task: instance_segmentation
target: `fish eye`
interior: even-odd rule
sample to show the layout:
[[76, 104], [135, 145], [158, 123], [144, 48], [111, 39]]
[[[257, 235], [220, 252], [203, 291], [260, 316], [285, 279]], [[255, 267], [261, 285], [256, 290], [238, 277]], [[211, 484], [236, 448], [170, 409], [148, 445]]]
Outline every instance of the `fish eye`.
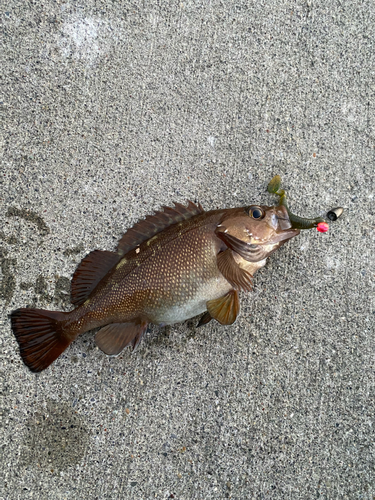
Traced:
[[265, 214], [264, 210], [258, 206], [250, 206], [247, 210], [248, 214], [253, 218], [258, 220], [263, 218]]

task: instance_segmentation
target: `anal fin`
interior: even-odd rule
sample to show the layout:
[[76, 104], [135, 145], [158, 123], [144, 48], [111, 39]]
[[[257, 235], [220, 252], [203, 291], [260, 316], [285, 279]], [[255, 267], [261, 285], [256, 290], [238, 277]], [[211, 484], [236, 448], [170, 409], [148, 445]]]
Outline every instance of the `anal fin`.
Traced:
[[110, 324], [100, 329], [95, 338], [96, 345], [107, 355], [117, 355], [127, 346], [131, 344], [134, 350], [141, 340], [147, 328], [147, 322], [137, 323], [130, 322], [128, 323], [116, 323]]
[[229, 325], [233, 324], [236, 319], [240, 309], [240, 305], [239, 301], [238, 292], [235, 290], [230, 290], [225, 296], [218, 299], [211, 300], [206, 303], [208, 313], [216, 320], [223, 325]]

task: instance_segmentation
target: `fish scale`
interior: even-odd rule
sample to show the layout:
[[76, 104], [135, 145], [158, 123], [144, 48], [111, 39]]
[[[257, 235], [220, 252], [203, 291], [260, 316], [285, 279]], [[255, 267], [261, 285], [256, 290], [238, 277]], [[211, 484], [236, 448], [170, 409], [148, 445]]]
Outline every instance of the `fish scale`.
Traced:
[[[76, 332], [101, 326], [109, 320], [113, 322], [127, 322], [139, 316], [145, 316], [150, 322], [167, 324], [172, 321], [162, 315], [171, 307], [178, 307], [191, 301], [197, 301], [196, 296], [200, 289], [209, 279], [220, 281], [220, 275], [215, 261], [216, 255], [223, 243], [213, 235], [211, 219], [220, 220], [223, 211], [216, 211], [204, 219], [192, 221], [186, 221], [185, 225], [178, 225], [179, 232], [173, 231], [162, 233], [149, 245], [145, 242], [122, 259], [127, 262], [120, 261], [113, 273], [88, 302], [76, 310], [75, 320], [78, 326]], [[228, 288], [226, 280], [220, 283]], [[83, 317], [85, 322], [78, 323]], [[182, 321], [187, 318], [180, 315]], [[195, 315], [203, 311], [199, 309]], [[216, 297], [216, 292], [212, 298]]]

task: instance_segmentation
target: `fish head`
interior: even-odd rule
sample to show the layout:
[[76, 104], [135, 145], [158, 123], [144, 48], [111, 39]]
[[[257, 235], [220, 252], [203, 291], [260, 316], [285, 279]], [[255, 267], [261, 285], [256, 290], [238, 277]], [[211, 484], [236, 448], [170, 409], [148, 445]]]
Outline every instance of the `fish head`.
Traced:
[[221, 221], [215, 232], [218, 237], [230, 248], [246, 260], [250, 262], [259, 262], [266, 258], [286, 242], [300, 233], [299, 229], [293, 228], [287, 210], [284, 206], [274, 206], [252, 205], [234, 211]]

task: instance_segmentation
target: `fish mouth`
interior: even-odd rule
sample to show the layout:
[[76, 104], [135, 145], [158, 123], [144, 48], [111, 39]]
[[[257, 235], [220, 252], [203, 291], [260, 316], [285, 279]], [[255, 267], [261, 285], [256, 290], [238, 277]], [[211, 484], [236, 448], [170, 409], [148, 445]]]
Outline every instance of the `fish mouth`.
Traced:
[[285, 206], [281, 205], [275, 208], [275, 226], [276, 233], [274, 237], [266, 244], [272, 245], [277, 243], [281, 243], [283, 244], [300, 233], [299, 228], [294, 228], [289, 216], [288, 210]]
[[[280, 188], [281, 186], [281, 179], [279, 175], [275, 175], [268, 185], [267, 189], [269, 193], [273, 193], [280, 197], [280, 205], [276, 208], [279, 209], [284, 208], [292, 228], [295, 229], [310, 229], [316, 227], [321, 223], [326, 221], [322, 217], [310, 218], [303, 218], [296, 215], [291, 212], [287, 204], [286, 194], [284, 190]], [[341, 215], [343, 209], [338, 213]]]
[[279, 243], [285, 244], [287, 241], [300, 234], [300, 230], [298, 229], [289, 229], [287, 230], [283, 230], [283, 231], [276, 234], [274, 238], [267, 242], [267, 245], [273, 245]]
[[293, 227], [291, 222], [289, 216], [288, 212], [285, 206], [281, 205], [277, 207], [275, 207], [275, 214], [277, 222], [277, 226], [276, 230], [281, 231], [286, 231], [290, 229]]

